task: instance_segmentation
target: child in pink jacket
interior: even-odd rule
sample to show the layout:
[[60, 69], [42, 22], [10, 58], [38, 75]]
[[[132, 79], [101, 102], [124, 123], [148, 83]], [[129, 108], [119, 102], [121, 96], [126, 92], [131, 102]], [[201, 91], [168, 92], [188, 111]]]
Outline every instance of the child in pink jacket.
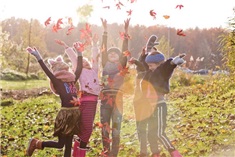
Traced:
[[80, 108], [81, 114], [80, 121], [79, 125], [80, 131], [77, 136], [79, 137], [75, 139], [73, 150], [73, 156], [76, 157], [85, 157], [86, 153], [88, 149], [87, 145], [89, 141], [89, 139], [92, 133], [93, 124], [97, 106], [99, 91], [100, 93], [100, 86], [98, 78], [98, 56], [99, 50], [97, 44], [97, 38], [95, 37], [93, 41], [92, 50], [92, 57], [91, 62], [86, 58], [83, 57], [81, 52], [80, 54], [82, 59], [82, 62], [77, 64], [77, 54], [75, 51], [79, 52], [83, 51], [80, 48], [80, 43], [78, 42], [74, 43], [74, 48], [68, 47], [65, 43], [61, 42], [61, 43], [65, 48], [65, 52], [68, 56], [72, 64], [72, 69], [75, 70], [77, 65], [82, 67], [82, 70], [79, 77], [80, 91], [81, 94], [80, 99]]

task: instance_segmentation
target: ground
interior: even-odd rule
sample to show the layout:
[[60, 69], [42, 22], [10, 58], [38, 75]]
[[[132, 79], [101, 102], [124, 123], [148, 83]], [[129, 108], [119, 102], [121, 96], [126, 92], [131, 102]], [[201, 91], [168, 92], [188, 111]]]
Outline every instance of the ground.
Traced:
[[[35, 89], [19, 90], [1, 90], [0, 92], [0, 96], [1, 100], [5, 100], [9, 99], [20, 100], [26, 99], [30, 97], [34, 97], [39, 96], [45, 94], [51, 94], [51, 91], [47, 88], [35, 88]], [[5, 105], [10, 104], [10, 101], [1, 101], [1, 106], [7, 106]]]

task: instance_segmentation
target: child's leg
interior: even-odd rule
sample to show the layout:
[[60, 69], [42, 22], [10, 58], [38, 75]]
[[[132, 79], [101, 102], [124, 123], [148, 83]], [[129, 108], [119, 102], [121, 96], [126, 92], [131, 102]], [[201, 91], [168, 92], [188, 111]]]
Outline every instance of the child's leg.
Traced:
[[157, 131], [157, 124], [156, 122], [157, 120], [155, 116], [152, 116], [148, 118], [148, 139], [150, 147], [151, 153], [152, 151], [152, 156], [155, 155], [160, 155], [160, 151], [158, 147], [159, 142], [159, 138], [158, 140], [156, 129]]
[[67, 138], [66, 136], [65, 145], [64, 157], [71, 157], [71, 153], [72, 143], [73, 136], [68, 136]]
[[138, 138], [140, 143], [140, 154], [147, 155], [147, 121], [145, 118], [144, 120], [136, 121], [137, 131]]
[[[83, 143], [88, 143], [91, 135], [92, 133], [94, 120], [96, 111], [97, 103], [98, 102], [85, 102], [81, 104], [81, 118], [80, 127], [80, 131], [78, 135], [78, 136]], [[85, 148], [86, 146], [82, 147], [79, 148]]]
[[165, 148], [170, 152], [173, 152], [171, 151], [175, 150], [174, 146], [173, 146], [168, 138], [165, 133], [166, 125], [167, 110], [167, 106], [166, 103], [160, 103], [160, 105], [159, 103], [156, 111], [155, 109], [155, 115], [157, 118], [157, 136], [160, 140]]
[[60, 136], [58, 138], [58, 142], [54, 141], [43, 141], [42, 144], [42, 148], [46, 147], [51, 148], [60, 148], [60, 149], [64, 147], [66, 140], [67, 137], [63, 136], [64, 137]]
[[112, 146], [111, 155], [114, 157], [116, 157], [117, 156], [119, 151], [120, 137], [121, 126], [122, 118], [122, 111], [121, 111], [115, 106], [113, 110], [112, 117]]
[[102, 104], [100, 108], [100, 119], [103, 126], [101, 130], [102, 139], [103, 147], [103, 148], [105, 152], [105, 154], [108, 154], [110, 150], [110, 144], [111, 140], [109, 136], [111, 130], [109, 129], [111, 128], [110, 125], [110, 121], [112, 112], [112, 108], [110, 107], [104, 106], [102, 106], [107, 104]]

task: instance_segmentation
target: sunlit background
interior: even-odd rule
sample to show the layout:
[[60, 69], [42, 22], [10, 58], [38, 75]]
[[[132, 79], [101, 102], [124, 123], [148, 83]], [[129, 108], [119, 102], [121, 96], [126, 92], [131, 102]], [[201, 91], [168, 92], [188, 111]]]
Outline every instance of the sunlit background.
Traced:
[[[172, 27], [185, 29], [186, 28], [193, 28], [197, 27], [201, 28], [222, 27], [226, 27], [228, 19], [233, 13], [233, 7], [235, 7], [235, 0], [162, 0], [1, 0], [0, 11], [0, 21], [4, 19], [12, 17], [30, 19], [37, 19], [43, 23], [49, 16], [55, 21], [59, 18], [66, 18], [71, 17], [75, 25], [81, 21], [93, 24], [101, 25], [100, 18], [104, 18], [107, 19], [108, 23], [122, 23], [127, 18], [131, 18], [131, 25], [143, 25], [147, 26], [156, 25], [164, 25]], [[153, 10], [156, 14], [156, 20], [149, 14], [150, 10]], [[116, 7], [119, 2], [124, 5], [120, 5], [120, 10]], [[132, 14], [129, 17], [127, 11], [132, 10]], [[170, 16], [170, 19], [164, 19], [164, 15]], [[177, 5], [184, 5], [181, 9], [178, 7], [176, 8]], [[81, 12], [83, 7], [84, 12]]]

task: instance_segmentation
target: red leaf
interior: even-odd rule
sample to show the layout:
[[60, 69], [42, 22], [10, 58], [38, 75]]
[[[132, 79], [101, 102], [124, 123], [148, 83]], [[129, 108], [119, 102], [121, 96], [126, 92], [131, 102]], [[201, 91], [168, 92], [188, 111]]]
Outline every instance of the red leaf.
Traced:
[[49, 25], [51, 21], [51, 17], [50, 17], [44, 22], [45, 26]]
[[176, 8], [182, 9], [180, 8], [185, 7], [181, 4], [179, 5], [177, 5]]
[[131, 16], [132, 12], [131, 8], [129, 11], [125, 11], [128, 13], [128, 16]]
[[182, 29], [178, 29], [177, 31], [177, 35], [182, 36], [187, 36], [184, 34]]
[[150, 12], [150, 15], [154, 18], [152, 19], [156, 19], [156, 12], [154, 10], [150, 10], [149, 14]]

